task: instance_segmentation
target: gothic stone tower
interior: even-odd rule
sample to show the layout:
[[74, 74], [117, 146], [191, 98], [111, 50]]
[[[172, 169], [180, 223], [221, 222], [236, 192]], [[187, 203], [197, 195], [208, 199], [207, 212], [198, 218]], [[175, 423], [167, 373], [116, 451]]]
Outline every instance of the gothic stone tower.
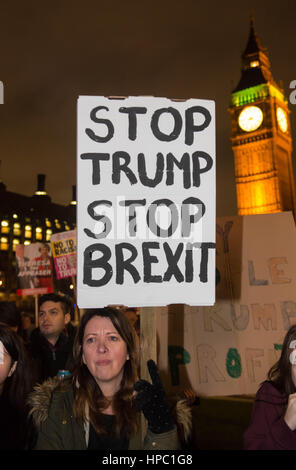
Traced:
[[242, 55], [242, 69], [240, 81], [232, 93], [230, 109], [232, 129], [231, 141], [234, 154], [238, 212], [239, 215], [257, 214], [278, 212], [291, 210], [295, 215], [296, 208], [292, 162], [291, 158], [292, 146], [288, 104], [282, 89], [277, 85], [272, 76], [270, 62], [266, 50], [261, 47], [259, 40], [255, 31], [253, 19], [251, 19], [249, 38], [245, 50]]

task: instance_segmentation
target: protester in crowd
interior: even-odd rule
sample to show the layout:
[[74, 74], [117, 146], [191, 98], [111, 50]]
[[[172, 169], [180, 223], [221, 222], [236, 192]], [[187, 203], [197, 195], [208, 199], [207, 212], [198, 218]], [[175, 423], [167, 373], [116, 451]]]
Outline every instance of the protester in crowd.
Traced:
[[72, 303], [68, 296], [53, 293], [40, 296], [38, 317], [39, 321], [39, 327], [32, 332], [28, 348], [37, 368], [37, 375], [39, 384], [48, 378], [56, 376], [59, 370], [68, 370], [71, 364], [74, 339], [76, 330], [74, 326], [69, 327], [73, 310]]
[[139, 336], [140, 334], [140, 317], [138, 313], [136, 308], [126, 308], [123, 312], [126, 317], [129, 321], [136, 331]]
[[296, 352], [296, 325], [293, 325], [288, 331], [284, 339], [280, 358], [272, 368], [268, 371], [268, 379], [262, 383], [256, 395], [253, 407], [250, 425], [244, 435], [244, 448], [252, 450], [258, 449], [263, 450], [296, 450]]
[[31, 374], [31, 365], [28, 359], [26, 351], [21, 338], [7, 326], [0, 326], [0, 450], [22, 450], [29, 449], [32, 445], [34, 437], [34, 429], [32, 423], [28, 417], [28, 407], [26, 403], [28, 395], [32, 390], [33, 384], [33, 378]]
[[[153, 384], [143, 380], [137, 380], [139, 352], [137, 335], [126, 318], [120, 311], [108, 307], [103, 309], [89, 309], [82, 317], [74, 345], [74, 365], [72, 378], [58, 383], [58, 379], [51, 379], [36, 388], [30, 399], [34, 420], [39, 429], [38, 439], [36, 449], [43, 450], [101, 450], [147, 449], [158, 450], [177, 449], [179, 445], [176, 427], [169, 411], [169, 404], [154, 362], [149, 360], [147, 364]], [[147, 420], [148, 430], [143, 444], [141, 443], [140, 410]]]
[[22, 312], [21, 315], [21, 326], [19, 334], [23, 339], [25, 343], [29, 342], [32, 331], [35, 329], [35, 325], [33, 323], [32, 319], [32, 315], [28, 312]]
[[14, 302], [2, 301], [0, 303], [0, 325], [5, 325], [11, 328], [14, 332], [18, 333], [20, 329], [21, 325], [21, 316], [19, 311]]

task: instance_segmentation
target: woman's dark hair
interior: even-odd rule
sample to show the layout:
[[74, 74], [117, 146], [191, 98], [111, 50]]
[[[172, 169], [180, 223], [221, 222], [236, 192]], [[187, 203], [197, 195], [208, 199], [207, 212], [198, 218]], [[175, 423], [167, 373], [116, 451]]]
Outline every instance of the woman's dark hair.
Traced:
[[11, 358], [12, 363], [17, 362], [16, 368], [12, 375], [5, 380], [2, 393], [6, 398], [6, 399], [20, 414], [24, 413], [26, 400], [28, 393], [33, 389], [33, 379], [31, 371], [32, 370], [26, 350], [22, 339], [7, 326], [0, 325], [0, 339], [5, 349]]
[[1, 301], [0, 304], [0, 327], [1, 325], [8, 326], [14, 328], [18, 328], [18, 330], [21, 326], [21, 315], [15, 304], [11, 302], [5, 301]]
[[285, 337], [283, 342], [281, 355], [279, 360], [272, 366], [268, 373], [268, 379], [271, 380], [280, 391], [288, 396], [296, 391], [296, 387], [293, 382], [292, 377], [292, 364], [290, 358], [291, 353], [295, 346], [290, 346], [292, 341], [296, 340], [296, 325], [292, 325], [289, 329]]
[[16, 368], [10, 377], [7, 377], [4, 383], [1, 395], [2, 409], [4, 416], [1, 414], [0, 419], [1, 425], [5, 426], [5, 435], [3, 432], [0, 445], [0, 449], [14, 449], [25, 450], [33, 448], [35, 442], [36, 434], [32, 420], [29, 416], [29, 406], [27, 402], [28, 396], [33, 389], [34, 381], [32, 373], [32, 364], [28, 357], [22, 338], [14, 332], [10, 327], [0, 325], [0, 340], [12, 361], [11, 366], [17, 361]]
[[74, 416], [82, 423], [85, 419], [85, 407], [87, 403], [89, 407], [89, 417], [90, 421], [97, 433], [104, 433], [100, 414], [105, 410], [110, 403], [103, 395], [100, 388], [82, 360], [84, 331], [87, 324], [93, 317], [97, 316], [109, 318], [117, 331], [126, 344], [129, 357], [124, 366], [123, 375], [120, 388], [113, 398], [112, 404], [114, 412], [116, 416], [116, 425], [115, 432], [118, 437], [123, 428], [128, 439], [137, 431], [136, 414], [133, 397], [133, 387], [137, 379], [137, 374], [139, 362], [139, 345], [137, 336], [133, 328], [123, 314], [118, 310], [108, 307], [99, 309], [88, 309], [82, 318], [76, 334], [73, 351], [74, 355], [73, 380], [75, 393], [74, 404]]

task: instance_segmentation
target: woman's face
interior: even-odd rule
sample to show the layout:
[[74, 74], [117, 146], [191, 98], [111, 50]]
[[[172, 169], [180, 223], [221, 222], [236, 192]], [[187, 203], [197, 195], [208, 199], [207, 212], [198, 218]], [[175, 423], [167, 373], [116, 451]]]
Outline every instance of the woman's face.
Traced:
[[83, 361], [101, 389], [104, 396], [112, 396], [120, 387], [121, 380], [123, 375], [124, 367], [125, 363], [129, 358], [127, 351], [127, 345], [113, 325], [110, 319], [106, 317], [95, 316], [90, 319], [85, 328], [82, 349], [83, 347]]
[[291, 364], [291, 373], [292, 381], [295, 387], [296, 387], [296, 340], [292, 340], [289, 345], [289, 360]]
[[296, 387], [296, 365], [292, 365], [291, 370], [292, 377], [292, 381], [295, 387]]
[[8, 377], [12, 374], [15, 369], [16, 363], [12, 364], [12, 360], [10, 356], [6, 350], [2, 342], [0, 340], [0, 389], [1, 389], [7, 377]]

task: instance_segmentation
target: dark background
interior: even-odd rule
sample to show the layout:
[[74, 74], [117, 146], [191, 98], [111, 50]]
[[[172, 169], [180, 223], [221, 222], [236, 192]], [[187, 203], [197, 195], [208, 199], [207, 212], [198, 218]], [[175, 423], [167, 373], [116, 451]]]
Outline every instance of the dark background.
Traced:
[[[296, 1], [239, 1], [157, 0], [63, 0], [47, 2], [32, 0], [19, 1], [0, 3], [0, 79], [4, 84], [4, 105], [0, 105], [0, 157], [2, 161], [0, 177], [10, 190], [32, 196], [36, 188], [37, 173], [47, 174], [46, 189], [54, 202], [68, 204], [72, 197], [71, 186], [76, 183], [76, 102], [78, 95], [149, 95], [173, 98], [193, 98], [212, 99], [216, 101], [217, 151], [217, 216], [236, 214], [236, 204], [233, 157], [230, 140], [230, 118], [227, 110], [231, 92], [240, 79], [241, 55], [248, 40], [250, 12], [254, 13], [256, 30], [262, 45], [268, 49], [274, 78], [283, 85], [287, 98], [290, 94], [289, 83], [296, 78], [295, 35]], [[296, 105], [290, 105], [294, 142], [295, 136]]]

